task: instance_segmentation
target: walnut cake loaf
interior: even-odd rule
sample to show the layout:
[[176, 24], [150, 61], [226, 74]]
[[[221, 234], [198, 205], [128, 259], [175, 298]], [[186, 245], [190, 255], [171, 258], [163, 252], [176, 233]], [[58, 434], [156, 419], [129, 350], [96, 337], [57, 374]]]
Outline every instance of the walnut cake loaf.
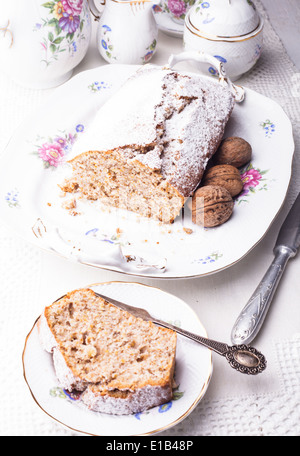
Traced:
[[181, 74], [173, 70], [150, 66], [137, 71], [100, 109], [80, 143], [80, 152], [69, 161], [72, 167], [72, 175], [60, 186], [64, 192], [77, 193], [82, 198], [90, 200], [100, 200], [104, 204], [129, 210], [167, 223], [172, 222], [179, 213], [187, 197], [191, 196], [200, 183], [208, 161], [216, 150], [223, 136], [225, 127], [234, 106], [234, 99], [229, 89], [209, 79], [196, 75]]
[[92, 410], [105, 413], [119, 415], [136, 413], [167, 402], [172, 399], [173, 394], [176, 347], [176, 333], [136, 317], [104, 300], [90, 289], [79, 289], [69, 293], [45, 309], [38, 322], [39, 335], [43, 348], [53, 354], [55, 372], [62, 387], [69, 391], [80, 391], [82, 401]]

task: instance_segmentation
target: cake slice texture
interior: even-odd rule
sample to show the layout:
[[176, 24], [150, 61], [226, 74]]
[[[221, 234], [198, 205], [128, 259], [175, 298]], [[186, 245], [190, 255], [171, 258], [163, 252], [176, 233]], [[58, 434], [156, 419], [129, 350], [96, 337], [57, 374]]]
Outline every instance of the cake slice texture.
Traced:
[[223, 136], [225, 127], [234, 106], [234, 98], [229, 90], [214, 81], [195, 75], [182, 74], [172, 70], [149, 66], [137, 71], [99, 111], [79, 146], [82, 153], [77, 153], [69, 160], [74, 174], [60, 186], [67, 193], [77, 193], [87, 200], [100, 200], [105, 204], [125, 209], [166, 222], [172, 222], [180, 212], [187, 197], [191, 196], [200, 183], [208, 161], [216, 150]]
[[136, 413], [172, 400], [176, 350], [176, 333], [138, 318], [114, 306], [95, 294], [91, 289], [80, 289], [69, 293], [45, 309], [38, 323], [40, 337], [43, 347], [52, 354], [57, 377], [62, 387], [69, 391], [75, 390], [82, 391], [81, 399], [92, 410], [112, 414], [127, 414]]

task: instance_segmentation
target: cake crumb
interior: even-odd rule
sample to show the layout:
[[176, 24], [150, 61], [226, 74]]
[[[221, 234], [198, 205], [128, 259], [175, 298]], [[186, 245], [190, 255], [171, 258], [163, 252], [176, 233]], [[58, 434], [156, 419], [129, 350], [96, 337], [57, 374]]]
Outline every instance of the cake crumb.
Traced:
[[67, 209], [68, 210], [74, 209], [78, 206], [77, 205], [76, 199], [73, 198], [73, 199], [67, 201], [62, 204], [63, 208]]
[[190, 235], [191, 234], [193, 233], [193, 230], [190, 228], [183, 227], [183, 229], [186, 233]]
[[75, 210], [77, 206], [77, 202], [75, 198], [72, 199], [67, 201], [62, 204], [62, 207], [67, 210], [68, 210], [70, 215], [72, 216], [76, 216], [81, 214]]

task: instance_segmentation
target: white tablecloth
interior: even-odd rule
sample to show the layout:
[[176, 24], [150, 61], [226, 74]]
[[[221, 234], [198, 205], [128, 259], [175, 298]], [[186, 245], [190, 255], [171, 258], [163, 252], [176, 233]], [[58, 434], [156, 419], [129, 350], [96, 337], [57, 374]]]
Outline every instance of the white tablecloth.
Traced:
[[[0, 275], [1, 279], [0, 296], [1, 309], [0, 316], [0, 383], [2, 387], [0, 402], [0, 434], [6, 436], [67, 436], [76, 435], [51, 420], [33, 401], [23, 377], [21, 357], [25, 338], [44, 305], [52, 302], [67, 291], [96, 282], [117, 281], [139, 282], [159, 287], [185, 300], [198, 314], [210, 337], [229, 343], [231, 328], [239, 312], [251, 295], [273, 258], [272, 250], [281, 224], [300, 188], [300, 122], [300, 78], [261, 6], [257, 1], [258, 9], [265, 17], [265, 40], [263, 53], [254, 70], [240, 80], [239, 84], [244, 85], [274, 99], [283, 107], [293, 123], [296, 148], [291, 185], [283, 208], [263, 240], [239, 263], [217, 274], [196, 279], [184, 280], [155, 280], [130, 277], [74, 263], [40, 250], [15, 236], [0, 222]], [[265, 373], [254, 377], [243, 376], [230, 369], [222, 357], [213, 354], [214, 372], [206, 395], [193, 412], [182, 422], [161, 434], [170, 436], [255, 435], [300, 435], [300, 283], [299, 279], [300, 257], [295, 257], [289, 263], [262, 330], [253, 345], [265, 354], [268, 360], [268, 368]], [[26, 89], [16, 85], [0, 71], [0, 151], [4, 150], [6, 144], [18, 125], [40, 106], [55, 89], [42, 91]], [[160, 32], [157, 52], [151, 63], [164, 64], [171, 53], [182, 51], [182, 40], [170, 37]], [[106, 64], [96, 49], [95, 32], [88, 53], [74, 74], [84, 70]]]

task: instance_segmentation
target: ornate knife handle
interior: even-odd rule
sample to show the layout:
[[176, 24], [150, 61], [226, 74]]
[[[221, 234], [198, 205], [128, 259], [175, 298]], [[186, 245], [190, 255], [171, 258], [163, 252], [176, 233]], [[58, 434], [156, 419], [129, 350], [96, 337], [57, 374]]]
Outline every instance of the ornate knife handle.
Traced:
[[227, 344], [203, 337], [182, 329], [176, 326], [170, 325], [155, 319], [151, 319], [155, 323], [173, 330], [180, 334], [197, 342], [209, 349], [225, 357], [229, 363], [231, 367], [244, 374], [255, 375], [265, 370], [267, 363], [263, 354], [262, 354], [254, 348], [244, 344], [233, 346], [228, 346]]
[[240, 314], [235, 323], [232, 330], [231, 337], [232, 343], [239, 344], [243, 343], [246, 344], [252, 341], [258, 333], [263, 323], [278, 285], [288, 261], [295, 253], [293, 250], [286, 247], [279, 247], [275, 252], [275, 257], [272, 263], [268, 269], [262, 280], [252, 295], [250, 299]]

